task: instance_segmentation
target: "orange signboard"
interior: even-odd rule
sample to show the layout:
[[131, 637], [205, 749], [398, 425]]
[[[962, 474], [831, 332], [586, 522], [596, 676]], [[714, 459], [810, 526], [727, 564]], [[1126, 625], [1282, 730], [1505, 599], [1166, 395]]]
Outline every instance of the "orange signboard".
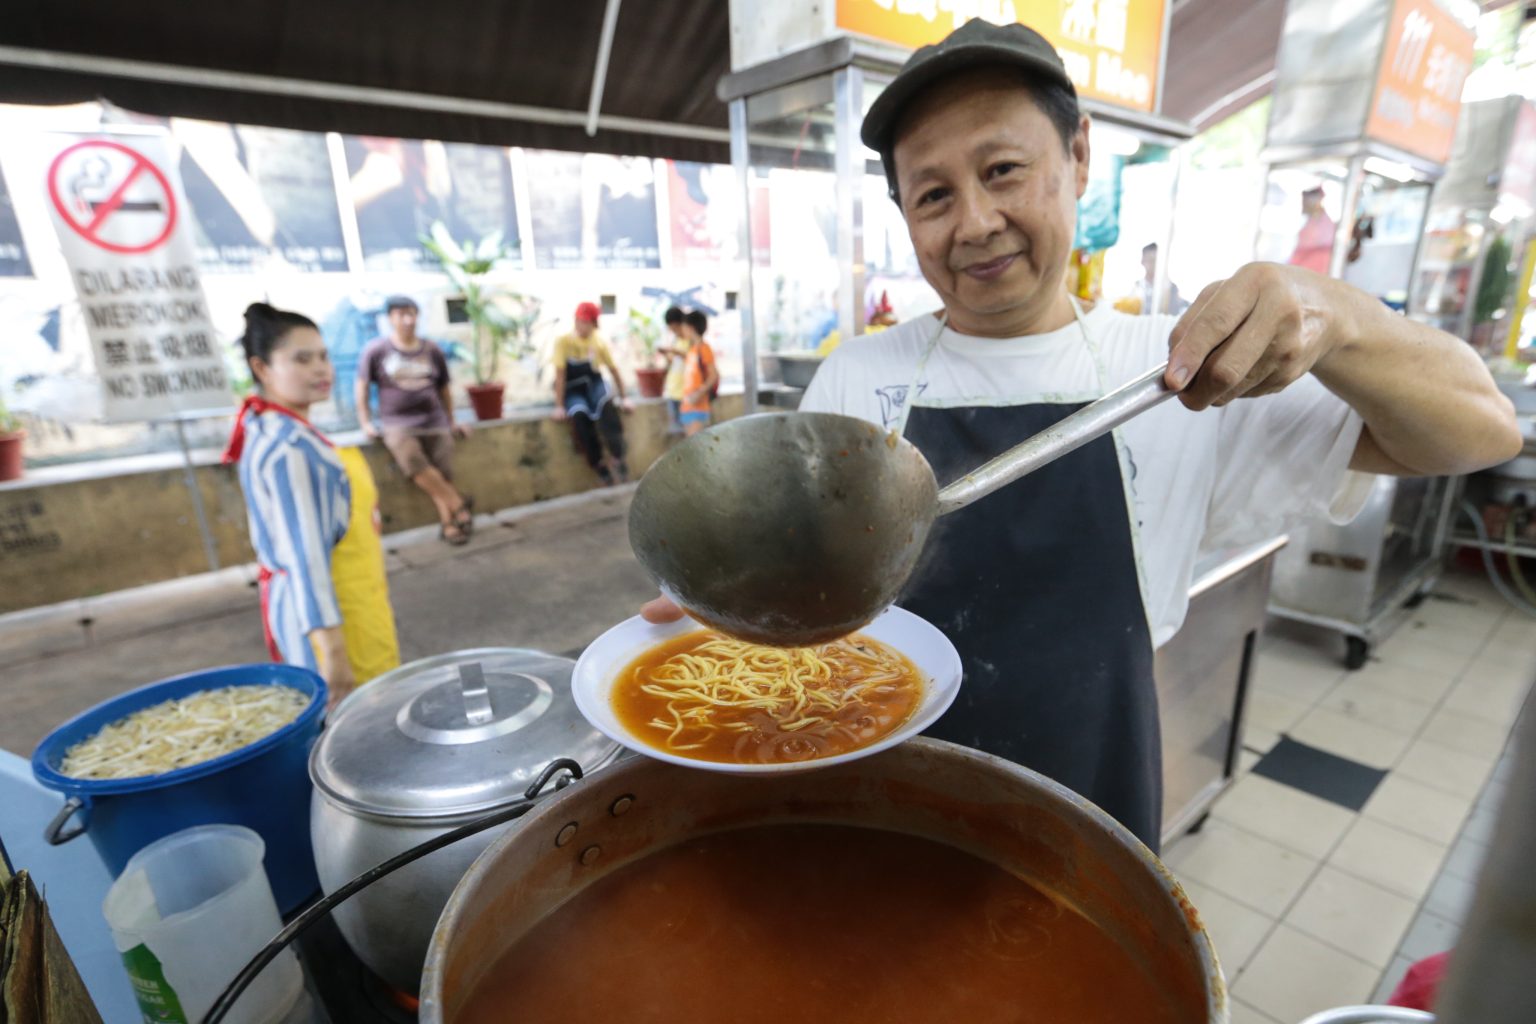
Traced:
[[1474, 32], [1445, 12], [1432, 0], [1397, 0], [1389, 25], [1366, 131], [1367, 136], [1443, 165], [1451, 157], [1462, 87], [1473, 66]]
[[960, 25], [977, 16], [996, 23], [1020, 22], [1038, 31], [1057, 48], [1080, 95], [1148, 113], [1156, 109], [1164, 34], [1165, 0], [836, 0], [836, 28], [913, 49], [941, 40]]

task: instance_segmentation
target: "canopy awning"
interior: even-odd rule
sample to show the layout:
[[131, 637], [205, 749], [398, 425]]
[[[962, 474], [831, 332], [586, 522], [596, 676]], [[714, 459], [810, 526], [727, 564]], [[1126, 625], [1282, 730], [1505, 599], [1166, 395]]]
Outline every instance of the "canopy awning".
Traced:
[[[0, 44], [0, 102], [52, 105], [100, 98], [143, 113], [313, 130], [729, 162], [727, 111], [714, 86], [729, 69], [729, 4], [722, 0], [634, 0], [619, 4], [595, 136], [584, 131], [608, 5], [619, 0], [258, 0], [239, 5], [152, 0], [107, 4], [94, 0], [18, 0], [11, 5]], [[1166, 60], [1163, 115], [1201, 128], [1266, 92], [1283, 19], [1285, 0], [1184, 0], [1174, 3]]]
[[1165, 116], [1187, 122], [1200, 131], [1270, 93], [1286, 6], [1285, 0], [1175, 0], [1170, 26], [1162, 109]]
[[0, 102], [55, 105], [99, 98], [138, 112], [301, 129], [729, 162], [727, 111], [715, 95], [715, 82], [729, 70], [728, 4], [717, 0], [635, 0], [618, 6], [595, 136], [584, 130], [608, 4], [617, 0], [259, 0], [237, 5], [161, 0], [106, 4], [93, 0], [23, 0], [10, 6], [0, 46]]

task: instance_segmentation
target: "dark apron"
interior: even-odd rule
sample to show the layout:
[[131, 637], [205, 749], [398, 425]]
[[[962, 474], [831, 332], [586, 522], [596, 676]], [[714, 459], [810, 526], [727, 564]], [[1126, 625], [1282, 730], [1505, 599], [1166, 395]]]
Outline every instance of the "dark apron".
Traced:
[[597, 366], [591, 360], [567, 360], [564, 399], [564, 406], [568, 416], [583, 415], [595, 420], [601, 415], [603, 407], [609, 398], [607, 386]]
[[[1128, 502], [1114, 439], [1108, 435], [938, 521], [919, 569], [898, 604], [936, 625], [957, 646], [965, 679], [954, 705], [926, 734], [998, 755], [1049, 777], [1089, 799], [1125, 825], [1155, 852], [1159, 844], [1162, 797], [1160, 736], [1151, 640], [1139, 584]], [[929, 461], [942, 486], [1082, 407], [1055, 403], [1010, 406], [912, 409], [904, 432]]]

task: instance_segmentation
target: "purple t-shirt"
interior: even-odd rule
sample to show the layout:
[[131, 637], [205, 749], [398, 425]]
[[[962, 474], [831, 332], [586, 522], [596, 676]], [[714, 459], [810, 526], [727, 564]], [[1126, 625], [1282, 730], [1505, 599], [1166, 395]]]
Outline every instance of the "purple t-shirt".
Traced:
[[379, 337], [370, 342], [362, 352], [359, 371], [365, 380], [379, 388], [379, 421], [383, 428], [426, 431], [449, 430], [451, 425], [438, 390], [449, 383], [449, 372], [445, 355], [435, 343], [422, 338], [420, 347], [411, 352], [402, 351], [387, 337]]

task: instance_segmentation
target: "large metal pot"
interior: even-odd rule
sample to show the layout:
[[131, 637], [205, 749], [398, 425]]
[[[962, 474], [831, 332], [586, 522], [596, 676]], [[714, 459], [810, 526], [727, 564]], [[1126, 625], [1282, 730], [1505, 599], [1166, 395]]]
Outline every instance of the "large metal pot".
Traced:
[[[315, 786], [311, 809], [311, 831], [320, 884], [328, 894], [358, 875], [397, 854], [517, 800], [549, 760], [569, 756], [590, 773], [615, 758], [621, 749], [588, 725], [576, 710], [569, 689], [573, 661], [532, 650], [487, 647], [412, 662], [361, 687], [337, 709], [310, 758], [310, 774]], [[514, 821], [439, 850], [370, 885], [335, 910], [335, 920], [355, 953], [388, 984], [405, 993], [416, 993], [433, 927], [452, 890], [481, 851], [520, 822]]]
[[474, 989], [516, 940], [578, 892], [618, 868], [696, 835], [735, 828], [789, 822], [822, 822], [888, 829], [930, 838], [973, 852], [1061, 894], [1142, 961], [1191, 1023], [1226, 1024], [1228, 1013], [1224, 980], [1205, 930], [1177, 883], [1154, 855], [1102, 811], [1055, 783], [1009, 762], [947, 743], [919, 738], [865, 760], [805, 773], [746, 780], [637, 758], [620, 763], [559, 793], [531, 812], [520, 829], [500, 838], [479, 858], [454, 891], [434, 933], [422, 981], [422, 1024], [452, 1024]]

